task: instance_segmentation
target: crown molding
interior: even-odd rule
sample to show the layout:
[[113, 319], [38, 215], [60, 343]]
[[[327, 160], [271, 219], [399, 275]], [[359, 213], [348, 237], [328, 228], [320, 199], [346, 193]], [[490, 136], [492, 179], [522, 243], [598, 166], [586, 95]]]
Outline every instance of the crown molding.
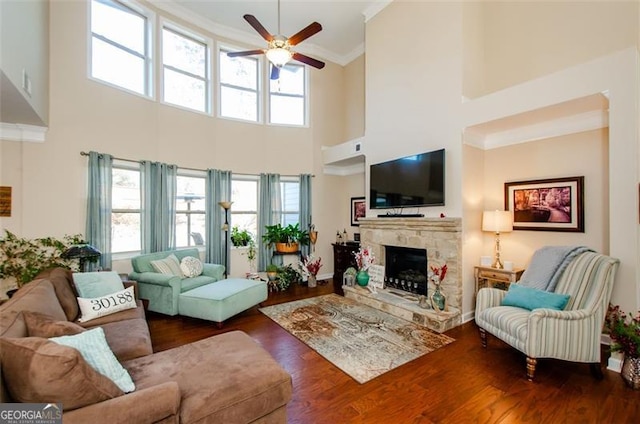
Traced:
[[392, 0], [380, 0], [370, 6], [364, 10], [363, 14], [365, 18], [365, 24], [374, 17], [381, 11], [394, 1]]
[[43, 143], [46, 139], [46, 134], [48, 130], [48, 127], [30, 125], [22, 124], [0, 123], [0, 140], [32, 142]]

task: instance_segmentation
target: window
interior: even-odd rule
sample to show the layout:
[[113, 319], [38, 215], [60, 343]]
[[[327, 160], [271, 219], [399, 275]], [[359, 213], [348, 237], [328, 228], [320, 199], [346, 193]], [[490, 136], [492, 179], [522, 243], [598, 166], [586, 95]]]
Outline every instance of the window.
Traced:
[[187, 35], [165, 25], [162, 31], [163, 92], [163, 100], [166, 102], [206, 113], [210, 112], [209, 91], [210, 93], [209, 50], [207, 43], [192, 36]]
[[270, 90], [269, 103], [270, 117], [269, 122], [273, 124], [300, 125], [305, 125], [306, 109], [306, 71], [304, 66], [300, 65], [286, 64], [280, 71], [280, 76], [278, 80], [270, 80]]
[[113, 166], [112, 173], [112, 213], [111, 217], [112, 231], [111, 237], [112, 241], [112, 252], [116, 253], [123, 252], [132, 252], [141, 250], [141, 216], [140, 171], [136, 169]]
[[177, 186], [176, 197], [176, 247], [199, 246], [205, 244], [205, 177], [199, 177], [178, 175], [176, 182]]
[[254, 241], [258, 242], [255, 238], [257, 235], [257, 215], [258, 193], [258, 182], [256, 178], [251, 179], [248, 177], [245, 179], [232, 179], [232, 196], [233, 206], [231, 210], [231, 224], [234, 228], [236, 226], [241, 230], [245, 229], [254, 236]]
[[300, 186], [299, 181], [281, 181], [282, 213], [281, 224], [284, 226], [299, 223], [299, 217], [300, 213], [299, 208], [299, 194]]
[[226, 55], [231, 50], [225, 49], [220, 49], [219, 53], [220, 93], [220, 116], [223, 117], [240, 119], [257, 122], [259, 119], [259, 59], [255, 57], [239, 57], [231, 58]]
[[95, 78], [146, 96], [151, 96], [151, 69], [150, 28], [149, 17], [116, 0], [92, 0], [91, 5], [91, 76]]

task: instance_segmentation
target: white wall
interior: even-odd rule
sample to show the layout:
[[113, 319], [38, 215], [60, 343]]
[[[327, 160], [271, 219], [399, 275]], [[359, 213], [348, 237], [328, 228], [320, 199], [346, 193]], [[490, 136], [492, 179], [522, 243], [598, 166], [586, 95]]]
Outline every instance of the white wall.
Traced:
[[[1, 91], [3, 96], [3, 104], [0, 113], [0, 121], [7, 123], [17, 123], [35, 125], [46, 125], [48, 120], [49, 84], [48, 66], [49, 58], [48, 31], [49, 2], [42, 0], [23, 1], [10, 0], [0, 2], [0, 73], [3, 74]], [[31, 81], [31, 94], [26, 93], [23, 89], [23, 71]]]
[[[461, 176], [459, 171], [462, 167], [460, 117], [462, 90], [462, 60], [463, 56], [461, 3], [427, 2], [393, 2], [366, 24], [366, 126], [365, 133], [367, 165], [402, 156], [446, 148], [446, 207], [412, 208], [411, 213], [422, 213], [429, 217], [439, 216], [441, 212], [453, 217], [460, 217], [462, 213]], [[416, 37], [418, 27], [420, 36]]]

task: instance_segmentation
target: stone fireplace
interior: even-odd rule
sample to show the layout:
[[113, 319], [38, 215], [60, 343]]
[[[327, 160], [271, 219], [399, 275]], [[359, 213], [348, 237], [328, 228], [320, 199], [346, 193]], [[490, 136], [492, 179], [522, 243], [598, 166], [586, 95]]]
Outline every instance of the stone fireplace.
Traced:
[[[462, 283], [461, 279], [462, 271], [462, 227], [460, 218], [410, 218], [395, 217], [391, 218], [363, 218], [359, 219], [361, 239], [361, 245], [370, 247], [377, 258], [377, 264], [384, 265], [386, 274], [386, 246], [425, 249], [428, 265], [439, 266], [447, 264], [448, 272], [441, 288], [446, 296], [449, 305], [461, 310], [462, 296]], [[430, 284], [428, 288], [430, 294], [435, 288]]]
[[[361, 245], [370, 247], [376, 258], [376, 263], [385, 267], [386, 289], [378, 294], [371, 294], [367, 289], [346, 287], [345, 295], [356, 300], [440, 332], [461, 324], [462, 281], [462, 227], [460, 218], [418, 218], [386, 217], [384, 218], [359, 218]], [[403, 250], [398, 248], [407, 248], [411, 258], [401, 260], [420, 268], [424, 266], [428, 275], [430, 266], [441, 266], [447, 264], [448, 271], [441, 288], [447, 299], [448, 310], [444, 312], [437, 312], [432, 309], [425, 309], [418, 306], [418, 295], [431, 294], [435, 288], [430, 282], [425, 285], [427, 293], [415, 292], [413, 280], [410, 291], [406, 289], [409, 285], [405, 277], [405, 293], [398, 291], [393, 273], [395, 264], [388, 261], [398, 261], [397, 254]], [[426, 262], [416, 262], [415, 255], [423, 254], [426, 258]], [[400, 285], [402, 290], [401, 278], [397, 277]], [[393, 284], [389, 284], [389, 278], [393, 278]], [[414, 279], [420, 279], [412, 273]]]

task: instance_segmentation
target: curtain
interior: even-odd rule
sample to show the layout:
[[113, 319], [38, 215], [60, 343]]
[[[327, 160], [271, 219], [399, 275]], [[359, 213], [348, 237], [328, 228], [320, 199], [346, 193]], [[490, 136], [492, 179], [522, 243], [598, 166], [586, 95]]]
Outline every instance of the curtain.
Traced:
[[177, 166], [158, 162], [143, 161], [140, 165], [142, 183], [141, 188], [142, 207], [141, 224], [142, 252], [149, 253], [167, 250], [175, 248], [175, 221], [176, 189]]
[[227, 171], [212, 169], [208, 169], [206, 177], [206, 186], [205, 190], [206, 202], [205, 206], [206, 220], [205, 226], [206, 238], [206, 258], [205, 262], [209, 263], [222, 264], [225, 266], [225, 275], [229, 275], [230, 269], [230, 260], [229, 262], [231, 244], [230, 240], [231, 216], [229, 212], [229, 222], [228, 227], [229, 231], [226, 232], [226, 251], [225, 248], [225, 233], [223, 227], [225, 220], [225, 212], [218, 202], [231, 200], [231, 191], [232, 175], [231, 171]]
[[88, 177], [88, 193], [86, 223], [85, 240], [99, 250], [102, 254], [97, 263], [88, 263], [87, 270], [94, 271], [99, 267], [103, 269], [111, 269], [112, 264], [111, 245], [111, 223], [112, 201], [112, 168], [113, 156], [106, 154], [102, 154], [93, 151], [89, 152]]
[[265, 231], [265, 226], [280, 223], [281, 217], [281, 209], [280, 176], [277, 174], [260, 174], [259, 185], [258, 224], [258, 233], [257, 237], [258, 243], [258, 271], [265, 271], [267, 266], [271, 261], [273, 253], [273, 247], [265, 245], [262, 241], [262, 237]]
[[[299, 221], [300, 229], [309, 231], [312, 223], [312, 175], [308, 174], [300, 174], [300, 181], [299, 206], [300, 216]], [[305, 245], [300, 247], [302, 255], [307, 256], [309, 255], [311, 249], [311, 245]]]

